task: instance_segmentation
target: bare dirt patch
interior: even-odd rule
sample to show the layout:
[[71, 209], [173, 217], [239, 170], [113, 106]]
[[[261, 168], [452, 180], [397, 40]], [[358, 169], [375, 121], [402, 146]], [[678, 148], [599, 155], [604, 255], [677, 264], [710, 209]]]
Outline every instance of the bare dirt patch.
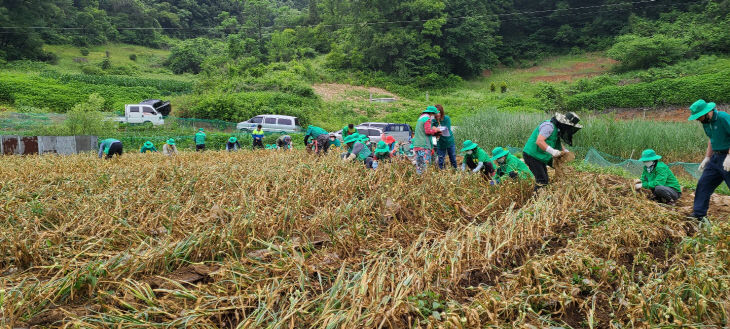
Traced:
[[354, 86], [346, 84], [326, 83], [321, 84], [316, 84], [312, 86], [316, 94], [326, 101], [343, 100], [368, 100], [369, 95], [362, 96], [360, 97], [351, 95], [350, 92], [355, 91], [360, 91], [373, 94], [374, 95], [384, 95], [396, 98], [395, 95], [381, 88], [373, 87]]
[[[539, 76], [532, 77], [530, 81], [533, 82], [552, 82], [571, 81], [583, 78], [588, 78], [602, 74], [608, 71], [618, 61], [603, 57], [592, 57], [590, 62], [584, 62], [576, 63], [567, 67], [555, 68], [546, 68], [547, 74]], [[541, 71], [543, 67], [537, 66], [524, 71], [532, 73]]]
[[[655, 108], [618, 108], [608, 109], [602, 113], [606, 114], [610, 114], [614, 115], [615, 119], [620, 120], [648, 119], [650, 120], [668, 122], [686, 122], [689, 115], [688, 105], [684, 106], [670, 106]], [[719, 104], [717, 108], [723, 111], [730, 108], [730, 104]]]

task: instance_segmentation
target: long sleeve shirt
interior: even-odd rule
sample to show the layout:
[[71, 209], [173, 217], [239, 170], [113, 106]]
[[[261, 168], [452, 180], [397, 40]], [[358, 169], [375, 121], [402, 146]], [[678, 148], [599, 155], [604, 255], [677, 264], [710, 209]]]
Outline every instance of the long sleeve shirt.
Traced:
[[109, 149], [113, 143], [119, 142], [121, 141], [114, 139], [110, 138], [101, 141], [98, 153], [98, 157], [101, 158], [104, 154], [108, 154], [109, 150]]
[[175, 145], [164, 144], [163, 147], [163, 154], [166, 155], [173, 155], [178, 153], [177, 149]]

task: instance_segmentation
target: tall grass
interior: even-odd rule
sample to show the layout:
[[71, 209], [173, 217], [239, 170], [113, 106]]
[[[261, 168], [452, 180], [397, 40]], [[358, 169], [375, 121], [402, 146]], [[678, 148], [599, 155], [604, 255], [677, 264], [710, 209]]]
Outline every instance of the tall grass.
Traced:
[[[610, 117], [586, 116], [582, 122], [584, 128], [574, 136], [574, 147], [566, 146], [581, 154], [590, 147], [620, 157], [637, 159], [642, 151], [647, 148], [653, 148], [668, 161], [700, 162], [704, 153], [707, 139], [699, 124], [692, 122], [662, 122], [639, 119], [627, 121], [620, 121]], [[483, 149], [489, 150], [497, 146], [523, 147], [533, 131], [542, 121], [550, 119], [551, 114], [527, 113], [509, 113], [490, 110], [473, 116], [460, 125], [455, 134], [458, 144], [469, 138], [479, 144]]]

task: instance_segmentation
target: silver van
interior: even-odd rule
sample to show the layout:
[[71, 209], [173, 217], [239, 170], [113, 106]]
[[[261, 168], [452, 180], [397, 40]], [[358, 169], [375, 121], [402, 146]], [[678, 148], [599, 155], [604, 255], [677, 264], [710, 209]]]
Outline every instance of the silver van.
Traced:
[[259, 115], [248, 120], [237, 124], [236, 128], [240, 131], [246, 131], [250, 132], [256, 130], [258, 125], [262, 125], [262, 129], [267, 132], [275, 132], [297, 133], [302, 131], [302, 128], [297, 117], [281, 115]]

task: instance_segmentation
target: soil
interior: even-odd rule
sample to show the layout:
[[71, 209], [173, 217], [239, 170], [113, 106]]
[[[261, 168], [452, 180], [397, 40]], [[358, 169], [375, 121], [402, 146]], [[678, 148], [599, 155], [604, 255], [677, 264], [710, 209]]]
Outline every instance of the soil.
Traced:
[[160, 288], [166, 288], [170, 289], [175, 287], [170, 281], [175, 281], [187, 285], [194, 285], [198, 283], [210, 283], [214, 281], [211, 274], [219, 269], [219, 265], [209, 265], [195, 264], [180, 268], [164, 277], [156, 277], [149, 280], [149, 284], [153, 289]]
[[397, 98], [395, 95], [383, 89], [374, 87], [353, 86], [353, 85], [330, 83], [324, 83], [322, 84], [316, 84], [312, 86], [316, 94], [326, 101], [345, 100], [357, 100], [361, 101], [365, 100], [369, 100], [368, 96], [360, 97], [349, 95], [346, 94], [351, 91], [360, 91], [369, 92], [374, 95], [385, 95], [389, 97]]
[[[593, 77], [607, 72], [617, 61], [608, 58], [600, 57], [595, 57], [589, 62], [582, 62], [574, 64], [568, 67], [560, 68], [550, 68], [546, 69], [548, 74], [531, 78], [530, 82], [554, 82], [571, 81], [583, 78]], [[523, 71], [534, 73], [543, 69], [543, 67], [537, 66]]]

